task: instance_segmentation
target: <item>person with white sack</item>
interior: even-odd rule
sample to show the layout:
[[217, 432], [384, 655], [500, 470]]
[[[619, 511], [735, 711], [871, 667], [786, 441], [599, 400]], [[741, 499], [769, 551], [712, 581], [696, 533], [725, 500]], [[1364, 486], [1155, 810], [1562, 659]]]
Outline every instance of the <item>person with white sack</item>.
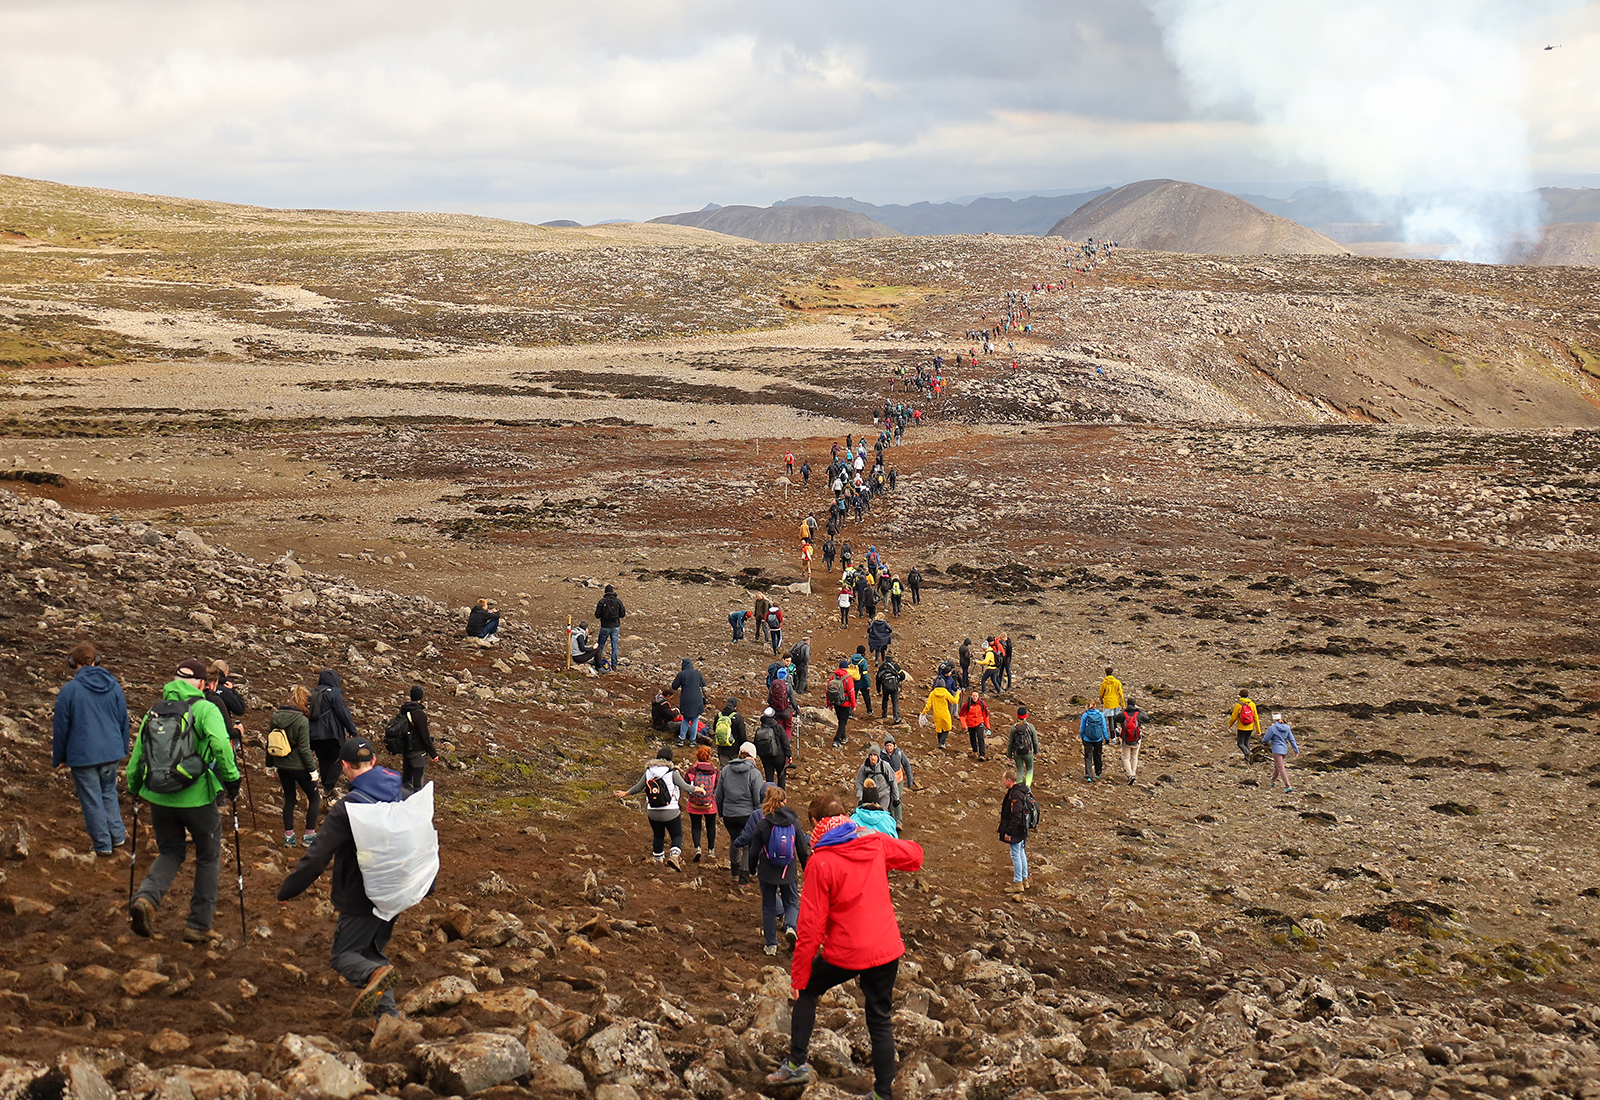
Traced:
[[353, 1017], [398, 1015], [392, 990], [401, 977], [384, 953], [399, 913], [431, 893], [439, 868], [437, 835], [432, 824], [433, 796], [431, 783], [409, 798], [403, 798], [400, 774], [375, 765], [372, 745], [364, 738], [350, 737], [340, 749], [341, 768], [351, 791], [329, 811], [311, 846], [279, 888], [277, 898], [283, 904], [305, 892], [332, 862], [334, 867], [330, 900], [339, 913], [331, 950], [330, 966], [348, 982], [362, 988], [350, 1011]]

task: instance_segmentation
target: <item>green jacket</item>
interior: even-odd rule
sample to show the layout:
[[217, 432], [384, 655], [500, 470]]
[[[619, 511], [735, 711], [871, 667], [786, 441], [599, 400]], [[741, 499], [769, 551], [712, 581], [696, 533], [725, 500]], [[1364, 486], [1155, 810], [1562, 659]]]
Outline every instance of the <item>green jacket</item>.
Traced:
[[319, 770], [310, 742], [310, 723], [306, 713], [297, 707], [282, 705], [273, 712], [269, 728], [282, 728], [290, 744], [290, 751], [287, 756], [274, 757], [269, 754], [266, 758], [267, 765], [278, 769], [301, 770], [309, 772]]
[[144, 723], [142, 719], [127, 765], [126, 776], [130, 793], [153, 804], [177, 808], [199, 807], [215, 801], [224, 788], [224, 781], [233, 782], [240, 778], [223, 716], [216, 706], [204, 698], [203, 692], [184, 681], [175, 679], [164, 686], [163, 695], [164, 700], [194, 700], [190, 711], [194, 717], [199, 753], [213, 765], [213, 769], [185, 789], [169, 794], [145, 790], [137, 779], [142, 759]]

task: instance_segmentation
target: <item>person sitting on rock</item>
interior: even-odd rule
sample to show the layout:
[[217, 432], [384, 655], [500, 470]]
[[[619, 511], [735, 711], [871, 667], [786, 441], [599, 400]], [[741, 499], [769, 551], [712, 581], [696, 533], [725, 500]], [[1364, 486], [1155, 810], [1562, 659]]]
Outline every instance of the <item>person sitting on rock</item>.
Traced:
[[588, 623], [584, 622], [579, 624], [573, 629], [569, 639], [569, 647], [572, 663], [576, 665], [582, 665], [596, 660], [600, 650], [589, 646], [587, 631]]
[[467, 624], [467, 635], [473, 638], [488, 639], [496, 636], [499, 628], [501, 614], [490, 609], [487, 598], [479, 600], [469, 612]]

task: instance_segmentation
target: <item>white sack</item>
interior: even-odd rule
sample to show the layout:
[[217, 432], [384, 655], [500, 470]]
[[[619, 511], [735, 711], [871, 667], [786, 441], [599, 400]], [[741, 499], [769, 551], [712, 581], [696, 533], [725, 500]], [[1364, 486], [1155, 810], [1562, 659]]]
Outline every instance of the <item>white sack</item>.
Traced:
[[345, 803], [366, 892], [379, 919], [390, 920], [428, 895], [440, 869], [438, 837], [432, 822], [434, 806], [433, 785], [430, 781], [422, 790], [400, 802], [368, 803]]

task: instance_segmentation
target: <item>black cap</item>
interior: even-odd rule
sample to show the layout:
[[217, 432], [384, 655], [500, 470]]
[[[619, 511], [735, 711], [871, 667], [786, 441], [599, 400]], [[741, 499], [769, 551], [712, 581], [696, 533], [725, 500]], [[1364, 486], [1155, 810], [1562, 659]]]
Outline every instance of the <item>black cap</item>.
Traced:
[[351, 737], [344, 742], [340, 751], [340, 758], [343, 762], [354, 765], [371, 764], [374, 760], [374, 755], [371, 743], [366, 739], [358, 737]]
[[207, 676], [207, 664], [203, 659], [192, 658], [180, 661], [174, 673], [181, 678], [205, 680]]

